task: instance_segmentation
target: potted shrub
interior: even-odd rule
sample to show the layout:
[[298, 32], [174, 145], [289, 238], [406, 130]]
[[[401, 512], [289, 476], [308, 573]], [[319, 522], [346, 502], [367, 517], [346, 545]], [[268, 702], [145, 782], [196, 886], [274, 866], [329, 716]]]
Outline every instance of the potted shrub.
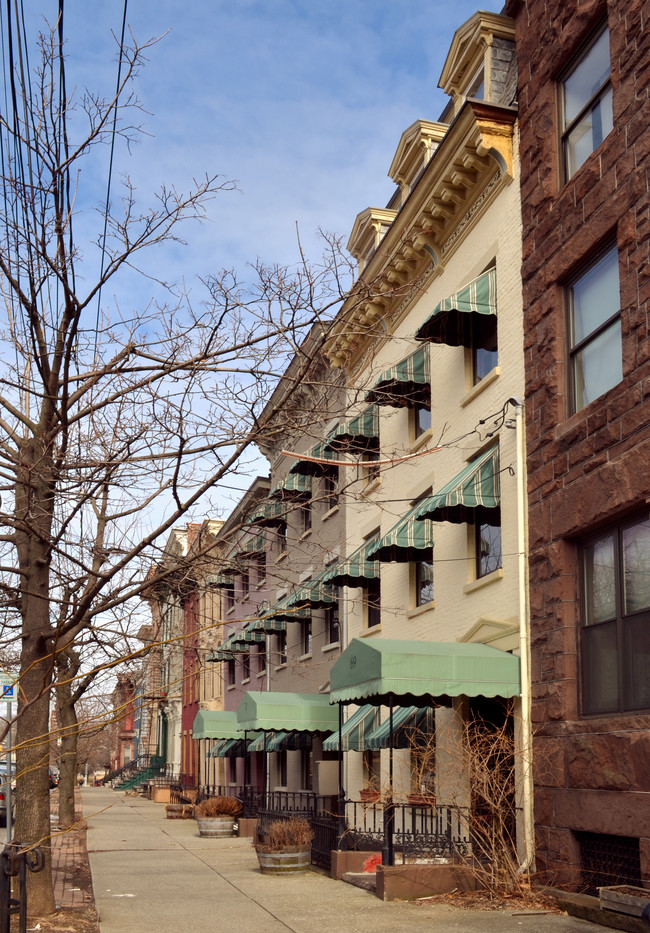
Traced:
[[195, 806], [195, 813], [200, 835], [211, 837], [228, 837], [233, 835], [235, 819], [242, 813], [242, 804], [237, 798], [224, 796], [206, 798]]
[[278, 820], [271, 823], [264, 837], [264, 841], [255, 843], [255, 848], [262, 873], [273, 874], [286, 874], [309, 870], [311, 862], [311, 844], [314, 834], [309, 822], [303, 818], [294, 817], [284, 820]]

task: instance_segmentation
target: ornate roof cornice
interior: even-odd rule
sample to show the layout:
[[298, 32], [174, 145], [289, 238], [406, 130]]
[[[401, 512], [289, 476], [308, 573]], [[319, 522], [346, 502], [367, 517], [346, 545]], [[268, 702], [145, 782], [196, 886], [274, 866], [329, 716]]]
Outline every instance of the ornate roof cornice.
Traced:
[[513, 140], [517, 109], [481, 101], [467, 100], [458, 114], [375, 252], [371, 257], [330, 329], [324, 349], [333, 366], [351, 367], [378, 334], [378, 322], [387, 330], [398, 309], [416, 295], [433, 271], [439, 271], [451, 250], [445, 247], [453, 242], [455, 248], [491, 200], [486, 194], [491, 194], [513, 180]]

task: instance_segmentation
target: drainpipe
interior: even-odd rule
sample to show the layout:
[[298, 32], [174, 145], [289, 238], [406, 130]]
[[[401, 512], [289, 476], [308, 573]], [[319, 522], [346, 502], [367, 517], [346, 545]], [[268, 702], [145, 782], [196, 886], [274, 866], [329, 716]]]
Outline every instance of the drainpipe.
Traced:
[[535, 869], [532, 750], [531, 702], [530, 610], [528, 591], [528, 539], [524, 410], [522, 398], [511, 398], [509, 402], [516, 407], [516, 460], [517, 516], [518, 583], [519, 599], [519, 637], [521, 684], [521, 754], [523, 778], [522, 798], [525, 856], [520, 868], [521, 873]]

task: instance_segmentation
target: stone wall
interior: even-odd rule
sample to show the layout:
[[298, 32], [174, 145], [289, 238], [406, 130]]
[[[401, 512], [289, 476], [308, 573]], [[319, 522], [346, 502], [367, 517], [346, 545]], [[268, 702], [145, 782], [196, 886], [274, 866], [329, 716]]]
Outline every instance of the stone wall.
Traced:
[[[554, 882], [575, 882], [580, 863], [575, 830], [640, 837], [642, 876], [650, 882], [650, 789], [648, 715], [582, 717], [580, 711], [580, 597], [578, 571], [579, 543], [586, 534], [626, 518], [647, 515], [650, 496], [650, 374], [647, 301], [650, 294], [648, 160], [650, 145], [650, 38], [648, 5], [636, 0], [526, 0], [509, 0], [505, 11], [516, 20], [518, 57], [526, 367], [526, 388], [530, 521], [530, 585], [532, 621], [533, 715], [536, 727], [536, 813], [538, 866]], [[568, 389], [566, 283], [608, 241], [616, 241], [619, 253], [624, 380], [579, 412], [571, 414]], [[562, 182], [556, 80], [606, 18], [610, 33], [614, 129], [567, 183]]]

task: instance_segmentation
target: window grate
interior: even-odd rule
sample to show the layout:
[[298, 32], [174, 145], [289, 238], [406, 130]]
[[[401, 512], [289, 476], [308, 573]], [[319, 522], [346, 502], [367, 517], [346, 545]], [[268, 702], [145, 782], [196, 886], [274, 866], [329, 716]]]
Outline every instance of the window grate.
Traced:
[[641, 886], [640, 855], [638, 838], [617, 836], [585, 832], [576, 833], [580, 849], [581, 879], [583, 893], [598, 896], [598, 887], [624, 884], [636, 886]]

